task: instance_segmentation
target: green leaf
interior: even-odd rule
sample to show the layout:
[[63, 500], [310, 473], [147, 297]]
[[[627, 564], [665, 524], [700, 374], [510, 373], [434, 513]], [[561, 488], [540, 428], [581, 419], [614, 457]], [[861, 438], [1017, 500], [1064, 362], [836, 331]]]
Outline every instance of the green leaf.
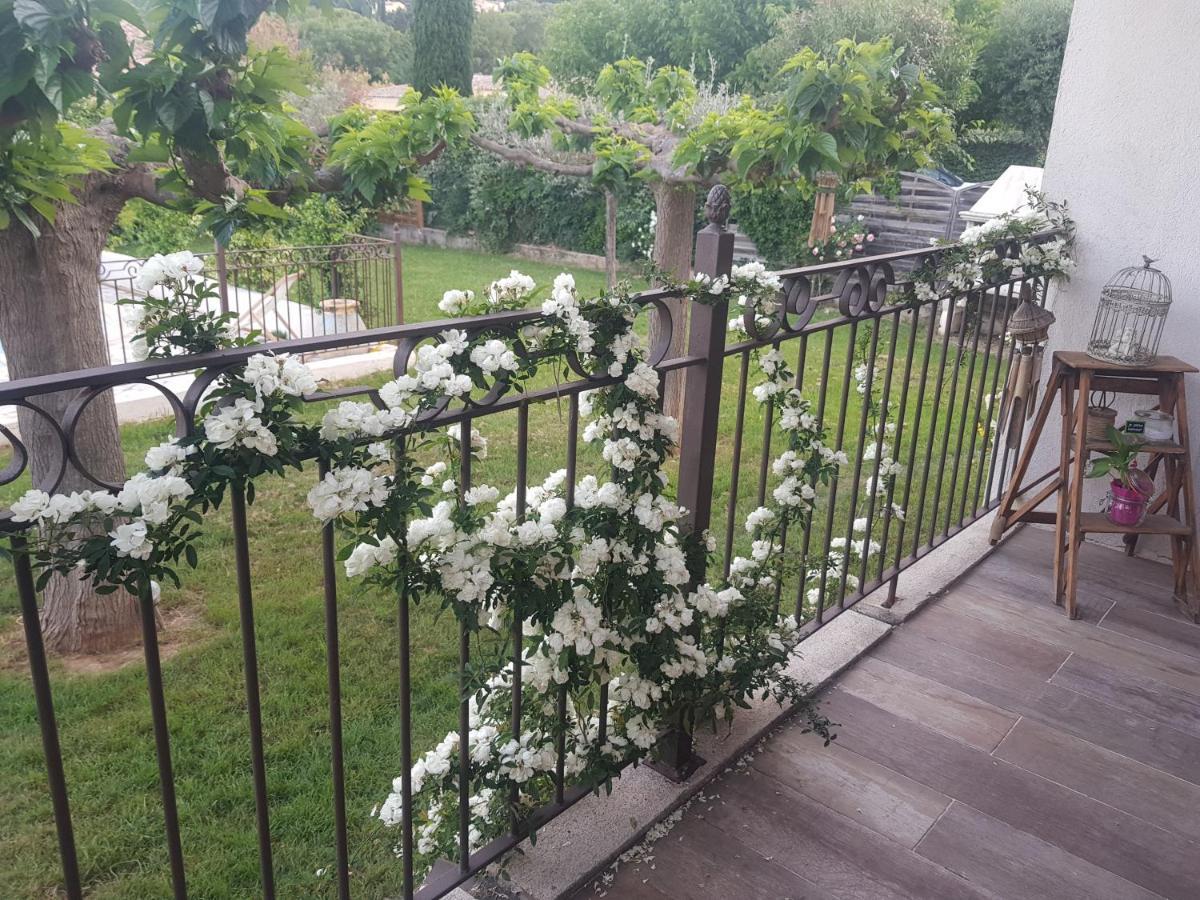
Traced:
[[47, 7], [37, 0], [16, 0], [13, 4], [13, 14], [19, 24], [40, 35], [44, 34], [55, 22], [54, 16]]
[[19, 206], [13, 206], [11, 210], [12, 215], [16, 217], [26, 228], [34, 238], [39, 238], [41, 234], [40, 230], [29, 215]]
[[833, 135], [826, 132], [818, 132], [811, 137], [811, 146], [823, 156], [835, 163], [839, 162], [837, 142]]

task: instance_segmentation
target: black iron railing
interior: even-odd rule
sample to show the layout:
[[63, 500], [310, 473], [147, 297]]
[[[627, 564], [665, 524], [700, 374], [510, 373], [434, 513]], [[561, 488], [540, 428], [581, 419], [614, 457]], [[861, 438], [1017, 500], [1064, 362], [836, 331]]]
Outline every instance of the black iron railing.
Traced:
[[[644, 315], [656, 319], [659, 339], [648, 360], [661, 372], [681, 372], [684, 418], [678, 458], [677, 493], [697, 528], [713, 527], [718, 543], [717, 564], [725, 573], [747, 539], [739, 526], [748, 511], [762, 504], [770, 485], [773, 406], [749, 403], [752, 354], [766, 349], [794, 355], [797, 386], [812, 398], [814, 414], [847, 462], [828, 487], [817, 485], [812, 527], [786, 538], [783, 552], [795, 559], [794, 571], [776, 586], [778, 600], [810, 634], [874, 590], [887, 585], [894, 597], [899, 573], [995, 506], [1009, 456], [997, 439], [996, 418], [1013, 353], [1004, 328], [1022, 293], [1044, 301], [1045, 283], [1014, 268], [1007, 280], [921, 304], [894, 281], [898, 266], [937, 261], [938, 249], [782, 271], [783, 303], [773, 322], [743, 339], [728, 339], [726, 303], [682, 309], [678, 292], [651, 290], [635, 298]], [[0, 384], [0, 406], [15, 406], [30, 418], [46, 395], [69, 394], [63, 419], [40, 431], [59, 447], [26, 448], [11, 430], [0, 427], [14, 450], [0, 485], [27, 479], [28, 450], [61, 457], [61, 465], [46, 465], [36, 486], [48, 490], [81, 478], [74, 440], [79, 417], [91, 398], [122, 385], [148, 383], [171, 394], [159, 376], [195, 373], [189, 389], [170, 395], [177, 434], [191, 433], [206, 389], [220, 372], [244, 362], [258, 348], [244, 348], [192, 357], [148, 361]], [[579, 394], [614, 380], [589, 374], [586, 360], [567, 360], [576, 379], [444, 408], [417, 426], [424, 430], [459, 425], [465, 445], [473, 422], [508, 412], [515, 416], [514, 464], [519, 506], [535, 440], [560, 452], [572, 486], [579, 468]], [[256, 834], [261, 880], [254, 894], [276, 896], [271, 806], [255, 623], [254, 579], [243, 485], [234, 485], [230, 506], [254, 797], [245, 810], [244, 828]], [[91, 874], [80, 868], [30, 559], [16, 553], [15, 575], [67, 896], [80, 897]], [[342, 675], [355, 660], [342, 659], [333, 524], [321, 531], [332, 817], [329, 833], [339, 897], [379, 892], [350, 878]], [[595, 787], [566, 779], [560, 740], [553, 801], [512, 825], [511, 832], [474, 851], [469, 841], [468, 778], [461, 779], [459, 859], [435, 867], [423, 886], [414, 884], [412, 811], [406, 809], [402, 829], [404, 896], [440, 897], [518, 844], [529, 832], [564, 810]], [[176, 897], [186, 896], [186, 868], [154, 611], [147, 602], [143, 610], [143, 641], [169, 864]], [[270, 344], [274, 352], [313, 352], [393, 341], [397, 371], [403, 371], [415, 346], [450, 326], [473, 332], [517, 329], [540, 315], [533, 311], [283, 340]], [[411, 654], [414, 638], [408, 605], [402, 597], [397, 610], [398, 756], [406, 773], [413, 759]], [[732, 236], [705, 230], [697, 241], [696, 271], [716, 275], [730, 271]], [[458, 625], [459, 752], [468, 753], [471, 634]], [[566, 428], [553, 434], [530, 434], [530, 410], [566, 401]], [[520, 734], [520, 621], [514, 626], [513, 731]], [[337, 387], [305, 399], [315, 403], [361, 395], [379, 401], [373, 385]], [[670, 355], [670, 336], [687, 321], [686, 351]], [[600, 741], [604, 741], [607, 685], [599, 685]], [[463, 453], [460, 489], [471, 486], [472, 456]], [[0, 520], [20, 550], [21, 526]], [[671, 762], [684, 769], [687, 743]], [[1015, 260], [1020, 246], [999, 248]], [[83, 826], [104, 829], [103, 820]]]

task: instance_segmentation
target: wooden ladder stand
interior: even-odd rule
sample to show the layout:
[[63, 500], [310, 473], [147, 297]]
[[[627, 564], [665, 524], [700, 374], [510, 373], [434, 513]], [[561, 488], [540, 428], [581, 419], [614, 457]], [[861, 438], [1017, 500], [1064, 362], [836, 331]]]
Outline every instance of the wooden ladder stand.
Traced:
[[[1072, 619], [1079, 617], [1076, 602], [1080, 547], [1087, 533], [1123, 534], [1127, 553], [1132, 555], [1141, 534], [1165, 534], [1171, 538], [1174, 598], [1185, 617], [1200, 623], [1200, 592], [1197, 587], [1200, 559], [1196, 538], [1196, 516], [1184, 378], [1198, 369], [1173, 357], [1159, 357], [1151, 366], [1131, 367], [1099, 361], [1082, 352], [1057, 351], [1054, 355], [1046, 392], [993, 523], [991, 541], [997, 543], [1004, 531], [1021, 521], [1056, 524], [1055, 556], [1055, 600]], [[1091, 391], [1157, 396], [1159, 410], [1175, 415], [1176, 441], [1142, 443], [1140, 452], [1149, 456], [1145, 469], [1152, 475], [1163, 469], [1165, 487], [1149, 504], [1147, 515], [1139, 526], [1121, 526], [1110, 522], [1104, 513], [1082, 511], [1084, 475], [1090, 453], [1114, 449], [1107, 440], [1090, 438], [1086, 432], [1088, 400]], [[1058, 396], [1061, 411], [1062, 431], [1058, 470], [1026, 499], [1023, 486], [1038, 440]], [[1057, 491], [1057, 511], [1041, 512], [1037, 508]]]

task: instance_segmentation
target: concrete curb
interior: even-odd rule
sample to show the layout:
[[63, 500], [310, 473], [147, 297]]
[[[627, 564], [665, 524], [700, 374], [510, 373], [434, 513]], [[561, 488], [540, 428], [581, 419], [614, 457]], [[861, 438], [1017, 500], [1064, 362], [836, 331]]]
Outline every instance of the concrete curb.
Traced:
[[[752, 709], [740, 711], [728, 732], [697, 734], [697, 752], [707, 761], [685, 784], [674, 784], [644, 766], [630, 769], [615, 781], [611, 795], [587, 797], [538, 831], [536, 848], [524, 842], [509, 860], [506, 871], [511, 887], [530, 900], [557, 900], [580, 888], [628, 848], [640, 842], [651, 826], [683, 804], [735, 761], [792, 711], [772, 702], [758, 702]], [[836, 618], [802, 644], [802, 654], [788, 670], [799, 681], [823, 687], [890, 632], [891, 625], [850, 609]]]
[[994, 517], [989, 513], [904, 571], [900, 576], [897, 600], [891, 608], [883, 606], [887, 596], [887, 587], [878, 589], [857, 604], [854, 609], [862, 614], [892, 625], [900, 624], [946, 592], [956, 581], [1007, 541], [1023, 524], [1009, 530], [995, 546], [990, 543], [990, 530]]

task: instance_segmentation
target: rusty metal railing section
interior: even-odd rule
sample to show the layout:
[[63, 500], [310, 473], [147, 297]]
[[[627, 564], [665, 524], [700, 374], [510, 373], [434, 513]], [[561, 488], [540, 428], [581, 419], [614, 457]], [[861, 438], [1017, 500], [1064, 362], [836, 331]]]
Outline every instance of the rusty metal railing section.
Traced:
[[[997, 436], [996, 420], [1012, 352], [1004, 331], [1023, 289], [1044, 302], [1045, 283], [1012, 266], [1008, 279], [918, 303], [893, 272], [937, 261], [938, 249], [931, 249], [782, 271], [778, 308], [765, 318], [746, 316], [730, 331], [723, 305], [686, 304], [679, 291], [655, 290], [634, 297], [643, 314], [657, 320], [658, 342], [647, 357], [659, 372], [678, 372], [684, 384], [676, 493], [698, 529], [711, 527], [717, 540], [716, 564], [726, 573], [747, 538], [739, 523], [765, 500], [771, 483], [773, 405], [748, 403], [752, 355], [771, 349], [787, 355], [832, 453], [845, 460], [828, 485], [816, 485], [812, 526], [784, 538], [791, 574], [776, 585], [777, 598], [791, 608], [808, 635], [884, 585], [894, 599], [899, 573], [994, 507], [1009, 455]], [[221, 372], [243, 363], [260, 348], [239, 348], [198, 356], [152, 360], [0, 384], [0, 406], [16, 406], [26, 421], [40, 420], [36, 438], [57, 445], [58, 462], [36, 473], [35, 486], [50, 491], [64, 482], [94, 481], [74, 445], [81, 417], [93, 399], [122, 385], [149, 384], [168, 397], [178, 435], [190, 433], [207, 389]], [[561, 454], [573, 485], [579, 460], [579, 394], [612, 381], [589, 370], [587, 360], [569, 359], [570, 379], [440, 408], [415, 426], [424, 429], [459, 427], [468, 441], [473, 422], [508, 411], [514, 413], [516, 485], [525, 485], [531, 442], [541, 440]], [[261, 896], [275, 897], [267, 773], [254, 619], [253, 577], [244, 496], [235, 490], [230, 506], [249, 729]], [[27, 555], [15, 553], [15, 574], [67, 896], [82, 897], [83, 890], [33, 575]], [[333, 524], [326, 524], [321, 535], [333, 821], [330, 835], [339, 897], [351, 895], [341, 674], [349, 662], [340, 655]], [[540, 316], [533, 310], [414, 325], [392, 325], [387, 317], [400, 314], [394, 285], [389, 310], [370, 301], [364, 330], [281, 337], [269, 345], [274, 352], [309, 353], [394, 343], [396, 372], [406, 370], [412, 349], [447, 328], [514, 333]], [[473, 852], [463, 836], [461, 859], [435, 867], [423, 886], [414, 884], [408, 854], [404, 896], [441, 897], [596, 787], [567, 781], [559, 756], [553, 801], [514, 825], [512, 832]], [[146, 672], [166, 815], [164, 835], [177, 897], [186, 895], [157, 633], [152, 610], [143, 620]], [[311, 264], [311, 256], [267, 262], [269, 251], [248, 251], [235, 262], [215, 260], [229, 292], [240, 291], [248, 271], [266, 272], [255, 291], [280, 272]], [[698, 239], [695, 271], [715, 276], [731, 272], [733, 235], [709, 230]], [[530, 434], [530, 409], [544, 403], [566, 405], [566, 425], [559, 434]], [[0, 485], [25, 477], [31, 453], [17, 433], [0, 425], [13, 453]], [[411, 684], [404, 677], [399, 690], [403, 768], [411, 766]], [[412, 642], [406, 605], [400, 603], [398, 670], [407, 674]], [[338, 386], [305, 399], [315, 402], [358, 396], [379, 400], [371, 386]], [[467, 692], [470, 634], [460, 624], [458, 683]], [[189, 379], [190, 387], [175, 394], [159, 375]], [[471, 487], [471, 454], [462, 453], [462, 490]], [[469, 730], [466, 692], [459, 703], [459, 731]], [[684, 328], [682, 353], [671, 355], [672, 332]], [[0, 519], [19, 550], [21, 527]], [[392, 258], [389, 241], [373, 250]], [[690, 742], [681, 743], [676, 757], [690, 753]], [[46, 395], [70, 399], [45, 405]], [[403, 844], [412, 847], [411, 820]], [[522, 713], [517, 692], [513, 718]]]

